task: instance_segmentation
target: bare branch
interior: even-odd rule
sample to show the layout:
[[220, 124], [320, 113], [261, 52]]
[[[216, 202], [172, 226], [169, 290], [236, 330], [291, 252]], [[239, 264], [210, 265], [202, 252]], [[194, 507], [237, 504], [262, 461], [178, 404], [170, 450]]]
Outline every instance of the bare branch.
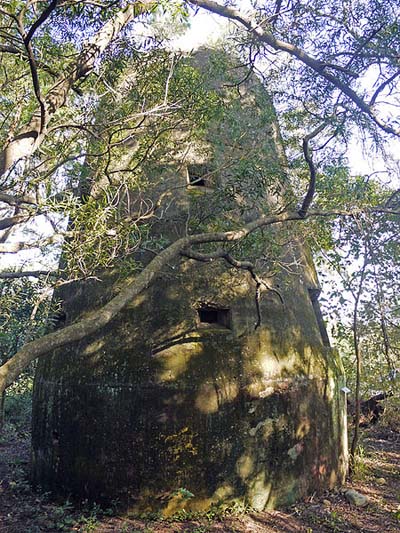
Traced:
[[304, 138], [302, 144], [304, 156], [309, 168], [310, 176], [309, 184], [307, 192], [301, 207], [299, 211], [299, 215], [304, 218], [311, 204], [315, 193], [316, 179], [316, 170], [311, 153], [309, 146], [310, 140], [315, 137], [320, 133], [326, 128], [327, 124], [328, 123], [324, 122]]
[[38, 278], [43, 277], [56, 276], [57, 274], [56, 272], [50, 271], [43, 271], [40, 270], [36, 271], [26, 271], [8, 272], [6, 271], [0, 272], [0, 279], [19, 279], [27, 277], [34, 277]]
[[29, 215], [16, 215], [14, 216], [5, 218], [0, 220], [0, 231], [7, 229], [28, 221], [30, 217]]
[[393, 75], [386, 80], [380, 84], [374, 93], [370, 101], [369, 105], [372, 106], [375, 104], [376, 100], [383, 89], [393, 81], [400, 75], [400, 71], [396, 71]]
[[30, 196], [25, 195], [23, 196], [15, 196], [5, 193], [1, 193], [0, 191], [0, 201], [9, 204], [7, 205], [19, 206], [22, 204], [36, 205], [37, 204], [36, 199]]
[[278, 18], [281, 11], [282, 4], [283, 0], [276, 0], [274, 10], [274, 14], [269, 19], [270, 24], [273, 26], [276, 24]]

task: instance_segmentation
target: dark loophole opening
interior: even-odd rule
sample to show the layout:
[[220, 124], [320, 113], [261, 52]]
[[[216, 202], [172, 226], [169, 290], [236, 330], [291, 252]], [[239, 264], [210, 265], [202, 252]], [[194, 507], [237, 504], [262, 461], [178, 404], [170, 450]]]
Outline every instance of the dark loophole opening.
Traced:
[[200, 324], [221, 326], [230, 329], [230, 310], [226, 308], [219, 308], [207, 306], [198, 309], [198, 315]]
[[208, 165], [202, 164], [196, 164], [188, 166], [188, 181], [189, 185], [193, 186], [202, 187], [210, 187], [210, 181], [209, 179], [211, 171]]

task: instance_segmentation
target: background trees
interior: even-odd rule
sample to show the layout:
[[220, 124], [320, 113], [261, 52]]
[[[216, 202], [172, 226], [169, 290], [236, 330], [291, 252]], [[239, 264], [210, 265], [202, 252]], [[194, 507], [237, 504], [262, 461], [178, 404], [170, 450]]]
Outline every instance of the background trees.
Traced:
[[[188, 2], [59, 0], [22, 2], [15, 0], [2, 3], [0, 18], [2, 152], [0, 156], [1, 219], [0, 253], [12, 253], [26, 249], [43, 251], [47, 258], [34, 273], [39, 278], [55, 265], [60, 244], [66, 236], [65, 259], [51, 282], [55, 284], [97, 275], [99, 268], [119, 267], [125, 280], [120, 293], [95, 315], [28, 344], [0, 369], [0, 389], [7, 387], [32, 360], [54, 348], [99, 329], [150, 282], [157, 271], [175, 255], [187, 255], [187, 248], [216, 253], [216, 248], [197, 248], [205, 243], [243, 242], [270, 224], [302, 221], [289, 229], [307, 239], [344, 281], [342, 298], [358, 302], [351, 322], [336, 319], [336, 331], [352, 329], [356, 347], [367, 329], [369, 353], [375, 345], [389, 371], [397, 367], [398, 306], [394, 289], [397, 279], [398, 176], [391, 143], [398, 137], [399, 14], [396, 2], [375, 0], [312, 2], [281, 1], [221, 2], [195, 0]], [[283, 210], [269, 213], [242, 229], [222, 222], [214, 233], [201, 234], [201, 229], [182, 240], [153, 243], [154, 260], [144, 270], [128, 256], [146, 243], [147, 225], [156, 222], [174, 192], [166, 183], [165, 194], [155, 199], [146, 195], [146, 181], [151, 163], [174, 145], [173, 130], [183, 125], [189, 113], [199, 129], [209, 113], [218, 113], [219, 104], [173, 53], [160, 51], [169, 45], [154, 23], [164, 16], [181, 29], [197, 9], [207, 10], [233, 22], [226, 40], [246, 66], [256, 71], [273, 94], [288, 153], [288, 169], [294, 193]], [[381, 161], [384, 174], [349, 172], [346, 150], [355, 136], [358, 144]], [[250, 180], [258, 174], [248, 165], [241, 178]], [[234, 84], [240, 91], [240, 78]], [[10, 279], [9, 271], [0, 276]]]

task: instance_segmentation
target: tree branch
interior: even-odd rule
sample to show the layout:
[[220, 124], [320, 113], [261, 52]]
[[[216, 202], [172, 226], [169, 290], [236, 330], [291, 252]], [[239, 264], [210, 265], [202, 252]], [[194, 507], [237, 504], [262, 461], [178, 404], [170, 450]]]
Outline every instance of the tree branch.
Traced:
[[4, 53], [19, 54], [23, 55], [23, 50], [22, 50], [17, 47], [9, 45], [1, 44], [0, 45], [0, 52]]
[[25, 222], [29, 220], [30, 219], [30, 215], [16, 215], [14, 216], [5, 218], [0, 220], [0, 231], [7, 229]]
[[[36, 62], [31, 42], [28, 42], [25, 44], [26, 48], [27, 54], [33, 85], [35, 95], [40, 107], [40, 121], [39, 134], [42, 133], [46, 125], [46, 106], [41, 94], [40, 84]], [[21, 32], [23, 29], [21, 26]], [[25, 43], [25, 38], [23, 42]]]
[[269, 18], [269, 22], [273, 27], [276, 23], [278, 18], [281, 11], [282, 4], [283, 0], [276, 0], [274, 10], [274, 14]]
[[383, 89], [400, 75], [400, 70], [398, 71], [397, 71], [390, 77], [386, 80], [380, 84], [374, 93], [370, 101], [369, 105], [372, 106], [375, 104], [376, 100]]
[[[180, 254], [191, 247], [196, 245], [214, 242], [228, 243], [238, 241], [244, 238], [260, 228], [272, 225], [285, 223], [290, 221], [303, 220], [297, 212], [285, 211], [271, 215], [264, 215], [239, 229], [224, 232], [204, 233], [180, 238], [155, 256], [150, 262], [134, 279], [128, 280], [124, 288], [113, 298], [101, 308], [91, 312], [77, 322], [57, 331], [48, 334], [27, 344], [0, 368], [0, 393], [14, 381], [27, 365], [38, 357], [65, 345], [82, 339], [104, 327], [125, 307], [137, 296], [149, 287], [165, 267]], [[331, 216], [335, 215], [354, 216], [351, 211], [338, 211], [309, 211], [305, 217], [318, 216]]]
[[299, 215], [303, 218], [305, 217], [309, 208], [311, 204], [315, 193], [316, 179], [316, 169], [313, 160], [309, 145], [310, 140], [315, 137], [324, 130], [328, 123], [324, 122], [309, 134], [304, 137], [302, 145], [304, 156], [309, 168], [310, 177], [308, 189], [303, 201], [302, 205], [299, 211]]
[[19, 206], [22, 204], [37, 205], [37, 202], [35, 198], [30, 196], [25, 195], [21, 196], [16, 196], [5, 193], [0, 193], [0, 201], [9, 204], [7, 205]]
[[37, 19], [32, 25], [24, 39], [25, 47], [30, 42], [35, 32], [46, 20], [54, 10], [57, 6], [57, 4], [59, 0], [52, 0], [50, 3]]
[[[361, 97], [347, 84], [337, 77], [326, 70], [327, 66], [325, 63], [308, 54], [303, 50], [295, 45], [276, 38], [268, 29], [264, 29], [236, 9], [221, 5], [211, 0], [190, 0], [191, 4], [205, 9], [228, 19], [237, 21], [242, 25], [259, 41], [266, 44], [276, 50], [285, 52], [294, 57], [310, 68], [347, 96], [361, 111], [367, 115], [384, 131], [393, 135], [400, 136], [400, 129], [397, 129], [382, 121], [376, 114], [372, 107]], [[329, 68], [336, 69], [335, 65], [329, 65]]]
[[211, 262], [217, 259], [223, 259], [232, 266], [238, 269], [243, 269], [248, 271], [256, 285], [255, 300], [257, 315], [257, 321], [255, 325], [256, 330], [261, 324], [261, 310], [260, 306], [261, 286], [265, 287], [279, 296], [282, 304], [283, 300], [281, 293], [259, 277], [255, 270], [255, 265], [249, 261], [240, 261], [231, 256], [229, 253], [224, 250], [220, 250], [207, 254], [200, 253], [190, 249], [186, 249], [180, 252], [180, 255], [192, 259], [203, 262]]
[[75, 83], [84, 78], [92, 71], [98, 58], [121, 31], [130, 21], [141, 14], [152, 11], [156, 6], [155, 0], [141, 0], [130, 4], [120, 11], [95, 34], [83, 48], [77, 59], [68, 68], [70, 74], [59, 79], [48, 92], [44, 100], [46, 111], [45, 124], [42, 123], [40, 111], [35, 112], [29, 121], [21, 130], [18, 135], [11, 140], [0, 153], [0, 177], [13, 165], [22, 158], [30, 156], [41, 144], [45, 136], [45, 130], [49, 122], [59, 108], [65, 104], [68, 95]]
[[43, 277], [56, 276], [57, 274], [56, 272], [50, 271], [45, 271], [40, 270], [36, 271], [24, 271], [10, 272], [6, 271], [0, 272], [0, 279], [18, 279], [26, 277], [37, 277], [35, 278]]
[[0, 368], [0, 393], [11, 384], [31, 361], [55, 349], [75, 341], [80, 340], [100, 329], [110, 322], [122, 309], [144, 290], [148, 288], [163, 268], [183, 251], [193, 245], [211, 242], [232, 242], [243, 238], [260, 227], [273, 224], [281, 223], [291, 220], [299, 220], [298, 212], [284, 212], [279, 214], [268, 216], [263, 216], [238, 230], [223, 232], [198, 234], [179, 239], [155, 256], [149, 264], [113, 298], [101, 308], [87, 315], [79, 321], [64, 328], [48, 334], [27, 344], [20, 350]]

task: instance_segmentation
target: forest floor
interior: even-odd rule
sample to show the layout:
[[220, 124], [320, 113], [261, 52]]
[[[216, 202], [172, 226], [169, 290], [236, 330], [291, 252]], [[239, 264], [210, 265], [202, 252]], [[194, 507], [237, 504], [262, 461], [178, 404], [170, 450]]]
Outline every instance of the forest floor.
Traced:
[[[33, 493], [28, 481], [30, 448], [30, 437], [28, 431], [14, 430], [9, 426], [0, 437], [0, 533], [78, 532], [109, 533], [113, 532], [130, 533], [245, 533], [295, 532], [316, 533], [398, 533], [400, 529], [400, 434], [377, 427], [365, 431], [362, 438], [362, 456], [358, 459], [355, 479], [340, 490], [313, 497], [284, 511], [263, 512], [234, 515], [214, 513], [201, 517], [180, 515], [179, 520], [148, 520], [115, 515], [114, 510], [87, 506], [75, 507], [69, 502], [55, 503], [50, 494]], [[343, 495], [346, 488], [353, 488], [368, 498], [368, 506], [361, 508], [351, 505]]]

